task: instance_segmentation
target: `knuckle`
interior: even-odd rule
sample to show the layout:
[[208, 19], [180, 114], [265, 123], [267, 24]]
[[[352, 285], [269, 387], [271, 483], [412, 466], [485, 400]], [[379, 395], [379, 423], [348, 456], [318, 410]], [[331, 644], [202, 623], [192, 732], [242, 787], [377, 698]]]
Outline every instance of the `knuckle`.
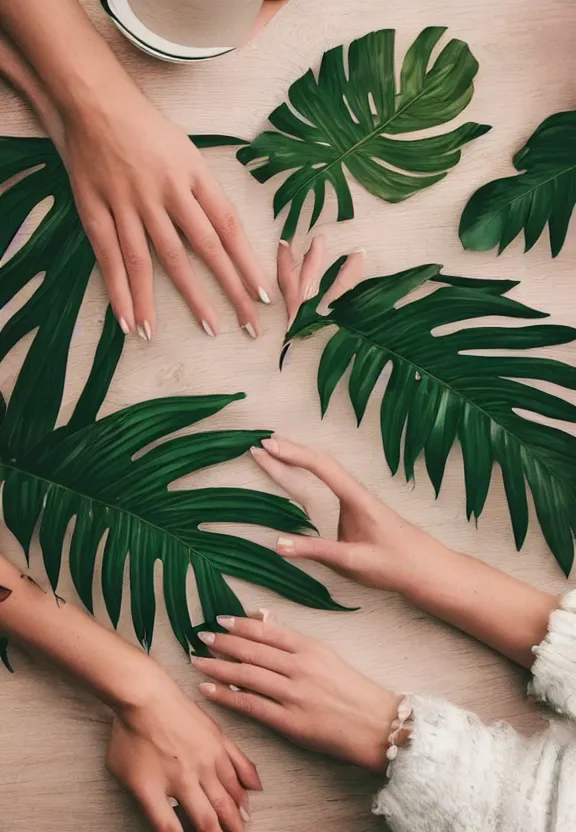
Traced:
[[139, 252], [129, 250], [124, 255], [124, 260], [127, 267], [130, 271], [140, 272], [145, 270], [147, 263], [146, 258]]
[[168, 245], [163, 248], [162, 254], [166, 262], [171, 265], [177, 265], [182, 261], [183, 249], [179, 246], [174, 244], [172, 245]]
[[220, 224], [223, 234], [228, 237], [234, 237], [238, 235], [240, 228], [239, 218], [233, 210], [230, 209], [225, 211], [221, 219]]
[[254, 705], [253, 701], [249, 695], [243, 692], [236, 693], [236, 703], [238, 708], [243, 712], [251, 716], [254, 712]]
[[216, 232], [212, 233], [205, 233], [198, 241], [198, 249], [206, 256], [212, 256], [218, 254], [221, 248], [221, 244]]

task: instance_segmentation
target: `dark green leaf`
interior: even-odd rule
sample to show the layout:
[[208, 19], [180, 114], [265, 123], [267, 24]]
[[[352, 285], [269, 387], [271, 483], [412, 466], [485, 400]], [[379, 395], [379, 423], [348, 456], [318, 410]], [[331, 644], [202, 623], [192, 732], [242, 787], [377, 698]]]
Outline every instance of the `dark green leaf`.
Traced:
[[291, 86], [288, 94], [290, 105], [281, 104], [268, 118], [277, 131], [266, 131], [236, 155], [243, 164], [255, 163], [250, 172], [262, 183], [283, 172], [291, 172], [275, 194], [274, 211], [276, 216], [288, 205], [289, 210], [282, 234], [283, 239], [290, 239], [295, 232], [304, 202], [308, 195], [314, 195], [314, 204], [310, 228], [317, 222], [324, 207], [327, 184], [334, 190], [338, 203], [338, 221], [354, 217], [353, 202], [345, 170], [375, 196], [390, 202], [398, 202], [441, 180], [459, 162], [462, 147], [491, 129], [486, 125], [467, 123], [447, 133], [410, 140], [396, 136], [445, 124], [460, 114], [470, 101], [478, 65], [466, 44], [458, 40], [450, 40], [430, 67], [432, 51], [445, 32], [444, 27], [429, 27], [421, 33], [405, 55], [398, 90], [395, 79], [394, 30], [386, 29], [370, 33], [350, 44], [346, 56], [344, 46], [339, 46], [325, 53], [317, 77], [309, 70]]
[[[515, 283], [445, 276], [439, 274], [439, 267], [430, 265], [363, 282], [334, 301], [325, 317], [315, 311], [328, 288], [334, 282], [345, 260], [341, 259], [330, 269], [318, 297], [303, 304], [286, 339], [303, 338], [324, 327], [338, 327], [322, 356], [319, 391], [323, 407], [350, 363], [354, 362], [348, 392], [359, 421], [382, 370], [389, 362], [393, 369], [381, 399], [381, 431], [385, 456], [393, 474], [399, 469], [402, 452], [407, 480], [413, 478], [416, 459], [424, 452], [427, 471], [438, 495], [441, 487], [448, 456], [457, 439], [462, 449], [467, 517], [480, 517], [490, 488], [494, 462], [500, 465], [517, 548], [522, 547], [528, 526], [527, 485], [531, 492], [542, 531], [554, 555], [567, 574], [571, 568], [576, 530], [576, 436], [531, 418], [545, 417], [576, 424], [576, 406], [556, 395], [527, 384], [522, 380], [550, 382], [568, 390], [576, 390], [576, 367], [530, 354], [509, 354], [513, 350], [529, 350], [576, 340], [576, 328], [552, 325], [467, 327], [441, 336], [435, 333], [445, 324], [460, 324], [484, 317], [535, 319], [547, 316], [506, 296]], [[397, 302], [428, 279], [441, 285], [428, 295], [397, 306]], [[506, 350], [505, 355], [474, 354], [487, 351]]]
[[482, 187], [471, 197], [462, 214], [459, 231], [462, 244], [467, 249], [483, 251], [498, 247], [500, 253], [524, 230], [526, 252], [533, 247], [548, 223], [552, 257], [557, 256], [562, 249], [576, 201], [576, 111], [556, 113], [544, 121], [513, 159], [518, 175], [495, 180]]

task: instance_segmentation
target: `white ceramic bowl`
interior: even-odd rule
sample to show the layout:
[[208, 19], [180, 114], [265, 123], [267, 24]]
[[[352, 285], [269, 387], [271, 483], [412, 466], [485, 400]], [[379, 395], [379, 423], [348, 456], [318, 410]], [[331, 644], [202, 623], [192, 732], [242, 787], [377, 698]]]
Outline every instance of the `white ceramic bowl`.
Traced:
[[205, 48], [185, 46], [172, 42], [159, 36], [146, 27], [136, 16], [131, 8], [128, 0], [101, 0], [101, 5], [122, 33], [137, 47], [143, 51], [161, 60], [176, 63], [183, 63], [209, 60], [233, 51], [235, 47], [213, 47]]

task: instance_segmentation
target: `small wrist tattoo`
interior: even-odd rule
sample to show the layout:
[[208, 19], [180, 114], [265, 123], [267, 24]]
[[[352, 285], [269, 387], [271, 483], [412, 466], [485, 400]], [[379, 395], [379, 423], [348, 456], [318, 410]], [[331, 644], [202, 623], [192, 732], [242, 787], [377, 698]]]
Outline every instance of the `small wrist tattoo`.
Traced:
[[7, 588], [3, 586], [0, 586], [0, 603], [5, 601], [9, 598], [12, 593], [12, 590]]

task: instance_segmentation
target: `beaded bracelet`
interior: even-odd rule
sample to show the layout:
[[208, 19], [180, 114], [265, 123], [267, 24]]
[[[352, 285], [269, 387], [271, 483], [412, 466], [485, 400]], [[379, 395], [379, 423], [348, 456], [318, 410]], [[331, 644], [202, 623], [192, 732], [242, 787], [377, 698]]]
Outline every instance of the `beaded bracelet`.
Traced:
[[389, 746], [386, 752], [386, 756], [389, 762], [386, 772], [386, 775], [389, 779], [391, 771], [391, 765], [398, 755], [399, 745], [403, 745], [411, 736], [413, 720], [413, 709], [410, 697], [406, 695], [401, 701], [399, 705], [397, 718], [391, 724], [391, 732], [388, 738]]

